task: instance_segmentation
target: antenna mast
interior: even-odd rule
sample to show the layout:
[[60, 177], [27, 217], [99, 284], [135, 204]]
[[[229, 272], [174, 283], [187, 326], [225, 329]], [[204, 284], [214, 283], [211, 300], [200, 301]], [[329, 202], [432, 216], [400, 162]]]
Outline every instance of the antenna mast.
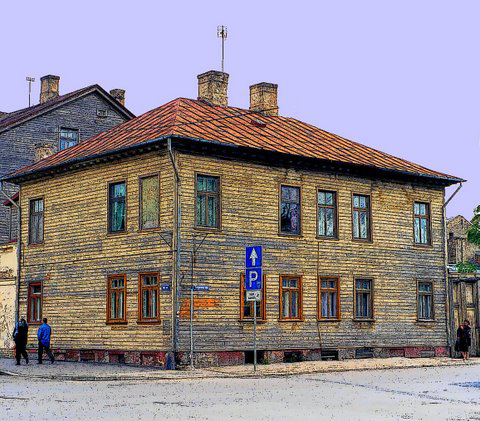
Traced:
[[28, 77], [27, 75], [26, 80], [29, 84], [29, 108], [31, 105], [31, 86], [32, 82], [36, 81], [34, 80], [36, 79], [32, 77]]
[[222, 39], [222, 52], [221, 67], [223, 73], [224, 71], [224, 47], [225, 41], [227, 38], [227, 27], [222, 25], [221, 26], [217, 26], [217, 37]]

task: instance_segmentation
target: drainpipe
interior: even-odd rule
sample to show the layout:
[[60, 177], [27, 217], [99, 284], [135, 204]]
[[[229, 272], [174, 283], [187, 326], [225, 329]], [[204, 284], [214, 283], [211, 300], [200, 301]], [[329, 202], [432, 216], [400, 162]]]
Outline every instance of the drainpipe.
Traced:
[[445, 305], [447, 319], [446, 328], [447, 338], [447, 342], [451, 356], [453, 355], [452, 351], [451, 334], [453, 326], [453, 318], [451, 312], [451, 303], [452, 297], [450, 289], [450, 285], [448, 273], [448, 255], [447, 236], [446, 207], [449, 203], [462, 187], [462, 183], [461, 182], [457, 188], [445, 202], [443, 206], [443, 228], [444, 250], [444, 265], [445, 277], [446, 299], [446, 307]]
[[20, 285], [21, 263], [21, 210], [20, 206], [11, 199], [3, 190], [3, 180], [0, 183], [0, 191], [3, 195], [11, 204], [17, 208], [17, 248], [16, 252], [17, 264], [16, 290], [15, 313], [15, 323], [18, 323], [19, 319], [19, 295]]
[[[178, 351], [178, 332], [179, 305], [180, 256], [180, 232], [181, 220], [180, 197], [180, 178], [178, 169], [175, 160], [174, 152], [172, 146], [171, 138], [168, 138], [167, 143], [168, 154], [175, 174], [174, 207], [174, 234], [173, 236], [175, 244], [174, 249], [175, 256], [174, 263], [174, 274], [173, 278], [174, 282], [173, 294], [172, 331], [172, 350], [174, 361], [175, 361], [175, 355]], [[173, 361], [173, 367], [176, 365]]]

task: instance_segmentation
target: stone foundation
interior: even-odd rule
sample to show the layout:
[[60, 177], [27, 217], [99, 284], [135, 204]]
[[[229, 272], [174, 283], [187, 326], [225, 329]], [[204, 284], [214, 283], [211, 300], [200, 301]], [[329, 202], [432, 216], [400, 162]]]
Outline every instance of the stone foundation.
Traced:
[[[60, 349], [52, 349], [56, 360], [60, 361], [105, 363], [122, 364], [166, 368], [167, 362], [167, 352], [161, 351], [84, 350]], [[350, 347], [349, 349], [325, 350], [319, 349], [297, 350], [258, 350], [258, 364], [268, 364], [297, 361], [318, 361], [331, 358], [332, 352], [338, 356], [338, 360], [352, 359], [356, 358], [356, 349]], [[403, 357], [411, 358], [440, 357], [449, 357], [449, 350], [447, 346], [435, 347], [417, 347], [371, 348], [373, 358]], [[195, 367], [200, 368], [216, 366], [243, 365], [251, 356], [251, 351], [220, 351], [218, 352], [203, 352], [195, 353], [194, 360]], [[190, 366], [189, 352], [178, 352], [175, 359], [178, 370]], [[32, 361], [37, 358], [37, 349], [32, 348], [27, 350]], [[364, 354], [357, 353], [357, 358], [366, 358]], [[245, 357], [247, 352], [249, 353], [249, 358]]]

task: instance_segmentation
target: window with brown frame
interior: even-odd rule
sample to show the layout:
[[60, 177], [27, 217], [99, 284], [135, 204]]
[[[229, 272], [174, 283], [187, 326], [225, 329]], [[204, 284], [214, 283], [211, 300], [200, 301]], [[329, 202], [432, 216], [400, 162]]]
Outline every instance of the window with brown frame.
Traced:
[[431, 244], [430, 225], [430, 207], [428, 203], [414, 202], [414, 240], [416, 244], [422, 244], [427, 245]]
[[281, 192], [280, 193], [280, 230], [281, 234], [301, 235], [301, 191], [299, 187], [282, 185], [280, 188]]
[[[253, 320], [254, 312], [254, 305], [253, 301], [246, 301], [245, 276], [242, 272], [240, 279], [240, 320]], [[266, 276], [264, 273], [263, 277], [262, 288], [261, 292], [262, 298], [260, 302], [257, 302], [256, 309], [257, 316], [257, 320], [266, 321]]]
[[29, 244], [38, 244], [43, 242], [44, 238], [44, 203], [43, 198], [39, 198], [30, 200], [29, 207]]
[[353, 194], [353, 239], [360, 240], [371, 241], [371, 228], [370, 197], [367, 195]]
[[373, 279], [365, 279], [355, 278], [355, 319], [359, 320], [366, 319], [366, 320], [373, 319]]
[[110, 323], [126, 322], [126, 275], [113, 275], [108, 277], [107, 298], [107, 322]]
[[220, 178], [215, 176], [210, 176], [197, 174], [196, 179], [196, 227], [216, 228], [220, 228]]
[[280, 277], [280, 320], [301, 320], [302, 316], [302, 277], [285, 275]]
[[122, 232], [126, 231], [126, 184], [123, 180], [122, 182], [111, 183], [109, 184], [108, 207], [108, 231], [111, 233]]
[[336, 277], [320, 277], [318, 283], [319, 287], [318, 296], [318, 318], [322, 320], [337, 320], [340, 318], [339, 297], [339, 279]]
[[147, 322], [159, 321], [160, 317], [159, 290], [160, 281], [158, 273], [146, 273], [139, 275], [139, 321], [149, 321]]
[[318, 190], [317, 195], [317, 222], [318, 230], [317, 235], [320, 237], [333, 238], [337, 238], [337, 211], [336, 192], [332, 191], [328, 191]]
[[140, 196], [139, 200], [140, 206], [140, 229], [145, 229], [158, 228], [160, 223], [159, 218], [159, 211], [160, 207], [159, 204], [160, 200], [159, 183], [159, 175], [140, 177]]
[[31, 282], [28, 287], [28, 314], [27, 318], [29, 323], [40, 323], [42, 319], [42, 282]]
[[418, 294], [417, 301], [418, 308], [417, 309], [417, 316], [419, 320], [433, 320], [433, 282], [425, 282], [421, 281], [423, 282], [418, 282], [417, 293]]

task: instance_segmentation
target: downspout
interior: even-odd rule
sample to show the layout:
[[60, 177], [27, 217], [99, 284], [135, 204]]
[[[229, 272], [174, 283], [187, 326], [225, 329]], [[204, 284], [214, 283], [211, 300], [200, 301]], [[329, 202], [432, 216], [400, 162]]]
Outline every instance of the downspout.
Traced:
[[20, 285], [21, 263], [21, 210], [20, 206], [11, 199], [3, 190], [3, 180], [0, 183], [0, 191], [6, 198], [11, 204], [17, 208], [17, 248], [16, 252], [17, 264], [16, 290], [15, 313], [15, 323], [18, 323], [19, 319], [19, 299]]
[[[174, 254], [175, 252], [173, 275], [174, 285], [172, 293], [173, 293], [172, 324], [172, 351], [174, 360], [175, 360], [175, 356], [178, 351], [178, 334], [179, 302], [180, 256], [180, 232], [181, 220], [180, 197], [180, 178], [172, 146], [171, 138], [168, 138], [167, 143], [168, 154], [173, 167], [175, 176], [174, 205], [174, 231], [173, 235], [174, 243]], [[175, 362], [173, 362], [173, 366], [175, 366]]]
[[451, 305], [452, 295], [450, 290], [450, 286], [448, 270], [448, 253], [447, 236], [446, 207], [449, 203], [462, 187], [462, 183], [457, 187], [457, 188], [452, 194], [445, 202], [443, 206], [443, 222], [444, 256], [445, 285], [446, 291], [446, 302], [445, 308], [447, 320], [446, 327], [447, 339], [447, 343], [449, 350], [451, 357], [452, 355], [452, 348], [451, 337], [453, 318], [451, 312]]

